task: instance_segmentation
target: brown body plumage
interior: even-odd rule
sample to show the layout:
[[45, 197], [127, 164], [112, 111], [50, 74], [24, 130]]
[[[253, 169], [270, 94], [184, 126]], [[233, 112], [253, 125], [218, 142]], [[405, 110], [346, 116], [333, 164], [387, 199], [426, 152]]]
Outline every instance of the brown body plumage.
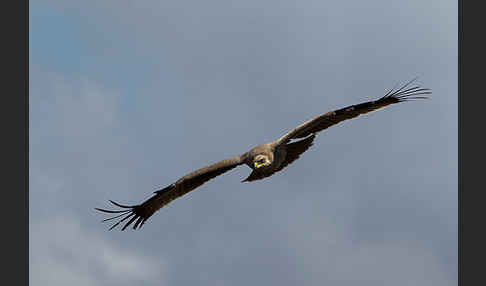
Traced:
[[220, 161], [187, 174], [172, 184], [158, 191], [150, 198], [141, 204], [129, 206], [119, 204], [113, 201], [109, 201], [123, 210], [109, 210], [96, 208], [97, 210], [108, 213], [114, 213], [119, 215], [103, 220], [107, 221], [121, 217], [123, 217], [109, 229], [112, 229], [121, 223], [127, 221], [122, 228], [122, 231], [134, 222], [133, 229], [140, 227], [144, 224], [146, 220], [158, 210], [175, 199], [197, 188], [209, 180], [226, 172], [240, 165], [245, 164], [251, 168], [252, 172], [243, 182], [250, 182], [268, 177], [281, 170], [293, 162], [312, 145], [317, 133], [344, 120], [351, 119], [363, 114], [368, 113], [392, 104], [415, 99], [423, 99], [425, 94], [430, 94], [430, 90], [418, 87], [408, 87], [413, 80], [397, 90], [391, 90], [378, 100], [361, 103], [325, 113], [303, 123], [274, 141], [256, 146], [244, 154]]

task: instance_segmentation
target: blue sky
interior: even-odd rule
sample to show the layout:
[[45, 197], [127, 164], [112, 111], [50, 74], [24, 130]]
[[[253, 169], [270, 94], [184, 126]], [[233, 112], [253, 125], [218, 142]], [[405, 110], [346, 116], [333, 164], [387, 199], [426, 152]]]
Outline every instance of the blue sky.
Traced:
[[[32, 285], [245, 285], [251, 284], [310, 285], [457, 285], [457, 3], [452, 1], [251, 1], [64, 1], [30, 1], [30, 280]], [[395, 105], [340, 124], [318, 134], [313, 147], [288, 168], [263, 181], [241, 184], [250, 171], [245, 165], [211, 181], [159, 211], [138, 231], [108, 231], [93, 207], [107, 207], [109, 199], [132, 205], [147, 199], [153, 190], [171, 183], [188, 172], [218, 160], [244, 152], [261, 143], [272, 140], [316, 114], [381, 97], [387, 89], [417, 76], [419, 84], [434, 91], [429, 100]]]

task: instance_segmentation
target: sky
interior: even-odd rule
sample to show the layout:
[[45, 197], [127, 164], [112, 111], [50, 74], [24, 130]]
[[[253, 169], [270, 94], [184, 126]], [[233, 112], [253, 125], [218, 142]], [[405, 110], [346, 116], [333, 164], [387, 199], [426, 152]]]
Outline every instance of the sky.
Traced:
[[[29, 42], [30, 144], [29, 280], [31, 285], [337, 285], [457, 285], [457, 171], [457, 1], [418, 1], [373, 0], [334, 1], [296, 0], [270, 1], [175, 0], [165, 1], [106, 1], [30, 0]], [[212, 180], [160, 210], [138, 231], [107, 230], [110, 225], [101, 223], [106, 215], [93, 209], [110, 207], [108, 200], [135, 205], [150, 197], [154, 190], [167, 186], [194, 169], [245, 152], [256, 145], [273, 140], [306, 120], [324, 112], [379, 98], [389, 89], [418, 76], [417, 84], [433, 90], [429, 99], [395, 105], [336, 125], [318, 134], [312, 147], [290, 166], [262, 181], [240, 183], [251, 171], [244, 165]]]

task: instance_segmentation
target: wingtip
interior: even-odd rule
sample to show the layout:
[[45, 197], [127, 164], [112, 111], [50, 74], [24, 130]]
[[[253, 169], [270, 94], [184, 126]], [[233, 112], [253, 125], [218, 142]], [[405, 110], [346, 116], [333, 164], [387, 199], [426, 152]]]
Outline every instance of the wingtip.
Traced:
[[117, 227], [118, 226], [127, 219], [132, 218], [129, 222], [124, 225], [121, 230], [125, 230], [136, 218], [140, 218], [140, 216], [135, 213], [135, 208], [138, 206], [128, 206], [119, 204], [111, 200], [109, 200], [111, 203], [119, 207], [124, 208], [123, 210], [110, 210], [99, 208], [94, 208], [95, 210], [107, 213], [116, 214], [115, 216], [102, 220], [102, 223], [115, 219], [122, 217], [119, 221], [113, 224], [108, 230], [110, 231]]
[[396, 86], [387, 92], [380, 100], [391, 100], [395, 103], [415, 100], [420, 99], [429, 99], [427, 95], [432, 94], [431, 89], [427, 88], [423, 88], [418, 85], [410, 87], [410, 85], [418, 79], [418, 76], [417, 76], [399, 88], [395, 90]]
[[135, 205], [130, 206], [126, 205], [123, 205], [116, 202], [112, 200], [110, 200], [108, 201], [112, 203], [112, 204], [121, 208], [127, 208], [131, 209], [135, 207], [137, 206]]
[[137, 220], [137, 216], [135, 216], [129, 220], [123, 227], [121, 230], [124, 231], [136, 218]]

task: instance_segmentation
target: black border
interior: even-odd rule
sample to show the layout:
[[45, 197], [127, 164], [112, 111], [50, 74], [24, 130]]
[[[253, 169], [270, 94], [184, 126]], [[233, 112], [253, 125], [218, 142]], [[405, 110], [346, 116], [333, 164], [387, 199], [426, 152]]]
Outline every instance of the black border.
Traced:
[[6, 1], [2, 7], [2, 39], [1, 43], [2, 53], [2, 117], [3, 133], [1, 138], [3, 155], [2, 162], [3, 169], [1, 181], [7, 185], [1, 191], [2, 196], [1, 201], [3, 218], [2, 223], [3, 267], [2, 276], [2, 283], [6, 285], [28, 285], [29, 279], [28, 271], [29, 265], [29, 239], [28, 235], [29, 227], [28, 176], [29, 172], [28, 165], [29, 154], [28, 133], [29, 116], [28, 95], [29, 86], [28, 61], [29, 19], [28, 0], [20, 1]]
[[486, 236], [484, 232], [485, 221], [484, 206], [486, 202], [480, 198], [484, 191], [484, 186], [481, 179], [485, 176], [483, 172], [484, 152], [480, 152], [486, 147], [484, 120], [484, 81], [485, 54], [484, 35], [484, 11], [480, 5], [481, 1], [458, 1], [458, 51], [459, 55], [458, 62], [458, 85], [459, 89], [458, 98], [459, 132], [458, 141], [459, 170], [458, 177], [459, 181], [458, 190], [459, 213], [458, 262], [458, 275], [459, 285], [485, 285], [484, 270], [484, 260]]

